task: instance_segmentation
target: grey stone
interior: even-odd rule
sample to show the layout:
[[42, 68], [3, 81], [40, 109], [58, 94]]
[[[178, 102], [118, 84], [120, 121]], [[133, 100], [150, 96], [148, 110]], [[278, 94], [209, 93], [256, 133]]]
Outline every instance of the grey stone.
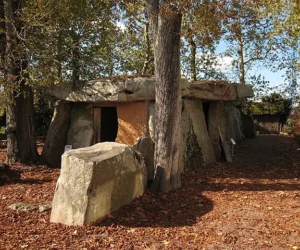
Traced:
[[112, 142], [104, 142], [89, 147], [72, 150], [65, 152], [62, 157], [62, 167], [60, 176], [57, 182], [54, 198], [52, 203], [51, 222], [62, 223], [68, 225], [83, 225], [96, 223], [111, 212], [130, 202], [135, 198], [141, 196], [145, 190], [147, 179], [147, 174], [145, 165], [143, 159], [140, 154], [126, 145]]
[[[155, 78], [152, 76], [148, 77], [119, 77], [108, 79], [99, 79], [82, 82], [78, 88], [72, 89], [71, 85], [69, 84], [62, 87], [54, 86], [47, 88], [46, 93], [46, 97], [73, 102], [101, 103], [102, 102], [124, 102], [147, 101], [151, 101], [155, 100]], [[195, 98], [205, 100], [215, 100], [232, 101], [240, 98], [253, 97], [253, 91], [251, 86], [238, 84], [229, 84], [224, 81], [201, 81], [190, 83], [185, 79], [181, 79], [181, 91], [183, 97]]]
[[241, 99], [244, 98], [249, 98], [254, 97], [254, 92], [252, 88], [252, 86], [243, 84], [236, 84], [237, 96], [237, 98]]
[[15, 210], [28, 212], [30, 211], [34, 211], [39, 209], [39, 206], [35, 204], [29, 204], [21, 202], [17, 202], [19, 203], [15, 203], [8, 206], [9, 209]]
[[39, 212], [43, 213], [41, 212], [47, 212], [51, 210], [52, 208], [52, 202], [47, 202], [49, 203], [40, 204], [38, 207]]
[[72, 145], [73, 149], [90, 146], [92, 143], [94, 131], [93, 130], [93, 107], [90, 105], [86, 103], [75, 103], [73, 106], [71, 113], [71, 125], [70, 125], [67, 137], [67, 145]]
[[70, 123], [70, 112], [73, 104], [59, 101], [56, 102], [54, 112], [50, 126], [48, 130], [46, 139], [45, 144], [43, 148], [42, 155], [42, 159], [48, 166], [55, 167], [60, 167], [61, 163], [61, 156], [64, 151], [64, 147], [67, 141], [67, 134], [69, 129]]
[[154, 142], [155, 140], [155, 102], [150, 102], [147, 104], [148, 114], [148, 120], [147, 129], [148, 135]]
[[[190, 147], [182, 146], [186, 149], [182, 149], [186, 158], [188, 156], [193, 157], [193, 154], [189, 150], [200, 153], [201, 152], [203, 162], [208, 164], [216, 161], [216, 159], [212, 144], [209, 137], [206, 124], [205, 117], [203, 110], [202, 102], [198, 100], [183, 100], [184, 109], [186, 112], [186, 116], [182, 121], [183, 133], [182, 137], [184, 138], [183, 144], [184, 143], [188, 145], [194, 144], [192, 148]], [[194, 157], [199, 157], [199, 155], [194, 155]], [[201, 164], [199, 161], [199, 167]], [[183, 128], [186, 126], [188, 128]]]
[[243, 141], [245, 138], [243, 131], [242, 119], [241, 114], [241, 108], [235, 106], [230, 103], [228, 103], [225, 108], [225, 112], [227, 115], [227, 129], [229, 138], [233, 138], [237, 143]]
[[209, 135], [215, 154], [217, 160], [221, 160], [221, 152], [222, 148], [220, 144], [219, 125], [219, 119], [223, 114], [224, 110], [223, 109], [223, 104], [220, 102], [211, 102], [209, 103], [208, 120], [208, 127]]
[[141, 137], [136, 141], [138, 142], [131, 147], [136, 150], [141, 154], [144, 159], [147, 171], [147, 180], [149, 181], [153, 180], [154, 174], [154, 142], [148, 137]]
[[7, 207], [10, 209], [15, 210], [28, 212], [33, 211], [45, 212], [50, 211], [52, 206], [51, 203], [52, 202], [49, 202], [41, 204], [31, 204], [22, 202], [19, 202], [12, 204]]
[[236, 89], [235, 85], [231, 84], [226, 83], [228, 82], [222, 81], [197, 81], [199, 82], [195, 82], [190, 85], [190, 92], [187, 96], [187, 97], [200, 99], [202, 100], [221, 101], [231, 101], [236, 100], [237, 96], [236, 93]]

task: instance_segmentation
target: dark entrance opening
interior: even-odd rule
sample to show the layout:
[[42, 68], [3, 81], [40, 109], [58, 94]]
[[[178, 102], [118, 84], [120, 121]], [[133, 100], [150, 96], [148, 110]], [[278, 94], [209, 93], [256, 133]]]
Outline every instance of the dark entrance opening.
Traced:
[[101, 140], [99, 141], [104, 142], [108, 141], [113, 142], [116, 140], [118, 129], [118, 120], [117, 111], [116, 107], [101, 107], [101, 137], [100, 135]]

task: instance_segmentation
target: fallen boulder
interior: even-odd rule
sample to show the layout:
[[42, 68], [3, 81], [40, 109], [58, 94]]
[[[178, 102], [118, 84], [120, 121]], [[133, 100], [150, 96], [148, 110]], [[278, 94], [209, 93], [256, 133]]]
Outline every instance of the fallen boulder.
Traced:
[[144, 161], [140, 154], [126, 145], [113, 142], [104, 142], [88, 147], [68, 151], [63, 154], [62, 159], [62, 167], [60, 176], [58, 180], [52, 205], [52, 209], [50, 221], [56, 223], [60, 223], [68, 225], [82, 225], [95, 224], [111, 212], [130, 202], [135, 198], [141, 196], [145, 190], [147, 179], [147, 173]]

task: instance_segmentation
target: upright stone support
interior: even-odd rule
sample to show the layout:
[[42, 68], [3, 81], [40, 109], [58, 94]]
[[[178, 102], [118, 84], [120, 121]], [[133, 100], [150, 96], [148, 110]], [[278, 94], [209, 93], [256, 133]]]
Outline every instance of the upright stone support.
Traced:
[[42, 158], [44, 162], [48, 165], [52, 167], [60, 167], [61, 163], [61, 155], [63, 154], [67, 139], [67, 134], [69, 129], [70, 123], [70, 112], [73, 104], [64, 102], [58, 101], [55, 105], [53, 117], [50, 126], [48, 130], [46, 139], [44, 147], [42, 153]]
[[71, 124], [68, 133], [67, 140], [67, 144], [72, 146], [73, 149], [90, 146], [92, 143], [94, 133], [93, 128], [93, 107], [91, 104], [83, 103], [75, 103], [73, 106], [71, 113]]
[[221, 155], [222, 149], [220, 144], [219, 125], [219, 118], [223, 115], [222, 112], [222, 108], [223, 106], [221, 102], [211, 102], [209, 103], [208, 120], [208, 129], [209, 135], [215, 154], [217, 160], [221, 160]]
[[207, 127], [203, 110], [202, 102], [199, 100], [183, 100], [182, 126], [182, 130], [183, 144], [181, 147], [181, 156], [185, 166], [185, 169], [198, 168], [200, 167], [202, 163], [212, 163], [216, 161], [214, 150], [208, 134]]
[[227, 126], [229, 137], [234, 139], [237, 143], [243, 141], [245, 137], [243, 131], [242, 119], [241, 114], [241, 109], [236, 103], [230, 102], [231, 103], [227, 103], [225, 107], [225, 111], [227, 115], [227, 122], [228, 126]]

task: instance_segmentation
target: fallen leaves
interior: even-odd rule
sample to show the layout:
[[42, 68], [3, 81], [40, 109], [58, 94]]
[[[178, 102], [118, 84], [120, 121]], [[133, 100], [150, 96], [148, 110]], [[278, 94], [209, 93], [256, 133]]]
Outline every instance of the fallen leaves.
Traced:
[[19, 172], [18, 178], [0, 187], [0, 249], [267, 249], [271, 248], [300, 250], [300, 209], [299, 205], [300, 193], [300, 156], [290, 137], [274, 136], [260, 136], [256, 139], [247, 141], [237, 147], [236, 155], [233, 163], [219, 163], [206, 166], [198, 171], [185, 173], [182, 177], [183, 188], [171, 192], [167, 194], [155, 195], [149, 192], [109, 216], [97, 226], [73, 227], [49, 223], [50, 212], [40, 213], [36, 211], [23, 212], [10, 210], [6, 207], [12, 203], [21, 202], [35, 204], [42, 204], [52, 199], [56, 183], [59, 173], [59, 169], [49, 169], [42, 166], [23, 166], [19, 164], [11, 166], [9, 170]]

